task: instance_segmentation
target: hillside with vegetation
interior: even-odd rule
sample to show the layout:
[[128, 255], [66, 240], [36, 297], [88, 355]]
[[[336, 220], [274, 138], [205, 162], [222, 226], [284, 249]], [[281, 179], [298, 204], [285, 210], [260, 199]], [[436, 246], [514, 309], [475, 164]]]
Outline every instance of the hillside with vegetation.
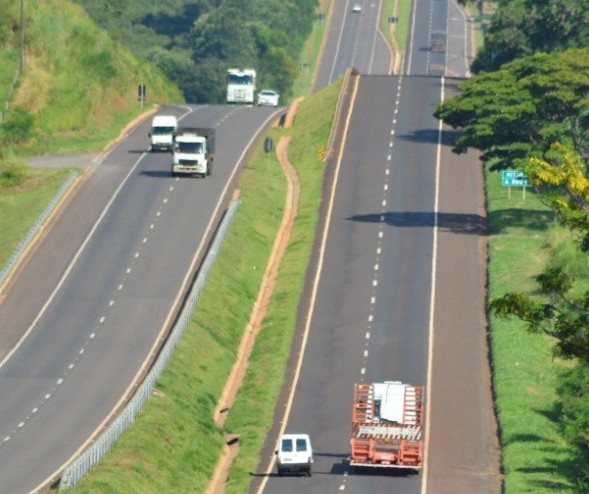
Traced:
[[115, 42], [87, 16], [83, 8], [69, 1], [57, 0], [27, 0], [24, 4], [24, 71], [20, 75], [20, 14], [18, 2], [11, 0], [0, 0], [0, 63], [0, 88], [4, 89], [3, 116], [0, 128], [0, 151], [5, 159], [12, 153], [30, 153], [41, 154], [64, 151], [101, 149], [125, 124], [142, 111], [137, 99], [137, 86], [144, 83], [148, 88], [148, 104], [183, 101], [180, 91], [154, 66], [139, 60], [126, 48]]
[[299, 70], [299, 55], [311, 31], [316, 8], [320, 3], [316, 0], [171, 0], [164, 2], [153, 2], [146, 0], [123, 2], [115, 0], [74, 0], [86, 9], [89, 15], [115, 39], [131, 49], [136, 56], [155, 65], [181, 88], [187, 101], [197, 103], [222, 103], [225, 97], [224, 88], [227, 68], [253, 67], [258, 71], [259, 87], [271, 87], [281, 94], [284, 102], [292, 95], [292, 84]]

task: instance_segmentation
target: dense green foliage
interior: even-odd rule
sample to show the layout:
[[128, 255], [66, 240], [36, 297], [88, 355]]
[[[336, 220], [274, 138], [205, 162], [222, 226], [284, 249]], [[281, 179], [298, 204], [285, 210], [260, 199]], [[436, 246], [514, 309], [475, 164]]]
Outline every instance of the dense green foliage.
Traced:
[[272, 87], [283, 95], [283, 100], [291, 94], [292, 83], [298, 71], [299, 54], [311, 30], [317, 0], [186, 0], [169, 0], [163, 4], [141, 0], [125, 3], [113, 0], [77, 0], [97, 23], [106, 29], [113, 37], [132, 49], [134, 54], [153, 63], [182, 89], [187, 100], [191, 102], [223, 102], [225, 95], [225, 77], [228, 68], [255, 68], [258, 72], [259, 86]]
[[483, 151], [483, 159], [499, 169], [522, 166], [530, 156], [541, 156], [557, 141], [574, 147], [585, 159], [589, 158], [589, 48], [569, 50], [554, 54], [539, 53], [532, 56], [515, 60], [496, 71], [479, 74], [461, 84], [462, 94], [441, 104], [434, 115], [453, 127], [463, 129], [455, 142], [455, 151], [463, 152], [470, 147]]
[[589, 47], [589, 2], [576, 0], [504, 0], [497, 3], [498, 7], [492, 18], [486, 35], [483, 49], [479, 51], [472, 67], [473, 72], [495, 70], [505, 63], [540, 51], [547, 52], [563, 51], [569, 48]]

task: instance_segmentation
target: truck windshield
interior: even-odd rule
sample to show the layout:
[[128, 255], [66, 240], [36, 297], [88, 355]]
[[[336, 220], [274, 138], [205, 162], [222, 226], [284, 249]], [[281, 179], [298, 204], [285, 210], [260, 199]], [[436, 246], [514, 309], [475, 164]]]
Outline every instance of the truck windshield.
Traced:
[[179, 142], [176, 146], [177, 151], [183, 153], [188, 153], [197, 154], [202, 153], [202, 143], [193, 143]]
[[238, 85], [253, 85], [253, 77], [249, 75], [244, 75], [240, 76], [240, 75], [231, 74], [229, 75], [228, 76], [228, 82], [229, 84]]
[[171, 134], [174, 132], [175, 128], [170, 126], [171, 127], [161, 127], [157, 126], [159, 127], [153, 127], [152, 130], [152, 134], [157, 135], [166, 135]]

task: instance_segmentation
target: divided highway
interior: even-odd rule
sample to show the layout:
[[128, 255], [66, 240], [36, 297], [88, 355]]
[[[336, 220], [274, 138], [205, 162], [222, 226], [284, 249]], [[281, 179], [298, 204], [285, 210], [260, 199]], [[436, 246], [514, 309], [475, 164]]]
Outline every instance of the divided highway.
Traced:
[[175, 179], [170, 176], [170, 153], [147, 153], [149, 122], [144, 122], [113, 148], [81, 185], [59, 217], [52, 221], [43, 241], [22, 267], [19, 276], [4, 290], [0, 313], [1, 336], [0, 381], [0, 492], [28, 493], [58, 471], [103, 422], [132, 385], [152, 355], [156, 342], [161, 340], [179, 304], [182, 290], [186, 288], [232, 190], [230, 185], [245, 151], [259, 132], [277, 113], [275, 109], [217, 106], [171, 108], [186, 126], [216, 127], [217, 139], [214, 174], [206, 179], [186, 178]]

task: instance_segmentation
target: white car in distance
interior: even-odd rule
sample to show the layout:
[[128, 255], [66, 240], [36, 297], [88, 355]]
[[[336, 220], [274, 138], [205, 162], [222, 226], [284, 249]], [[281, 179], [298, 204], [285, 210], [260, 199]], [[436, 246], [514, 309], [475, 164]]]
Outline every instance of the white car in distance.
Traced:
[[359, 3], [357, 3], [353, 5], [351, 12], [354, 13], [361, 13], [362, 7]]
[[258, 93], [257, 98], [257, 102], [258, 106], [272, 106], [277, 107], [279, 100], [279, 94], [273, 90], [269, 89], [263, 89]]

